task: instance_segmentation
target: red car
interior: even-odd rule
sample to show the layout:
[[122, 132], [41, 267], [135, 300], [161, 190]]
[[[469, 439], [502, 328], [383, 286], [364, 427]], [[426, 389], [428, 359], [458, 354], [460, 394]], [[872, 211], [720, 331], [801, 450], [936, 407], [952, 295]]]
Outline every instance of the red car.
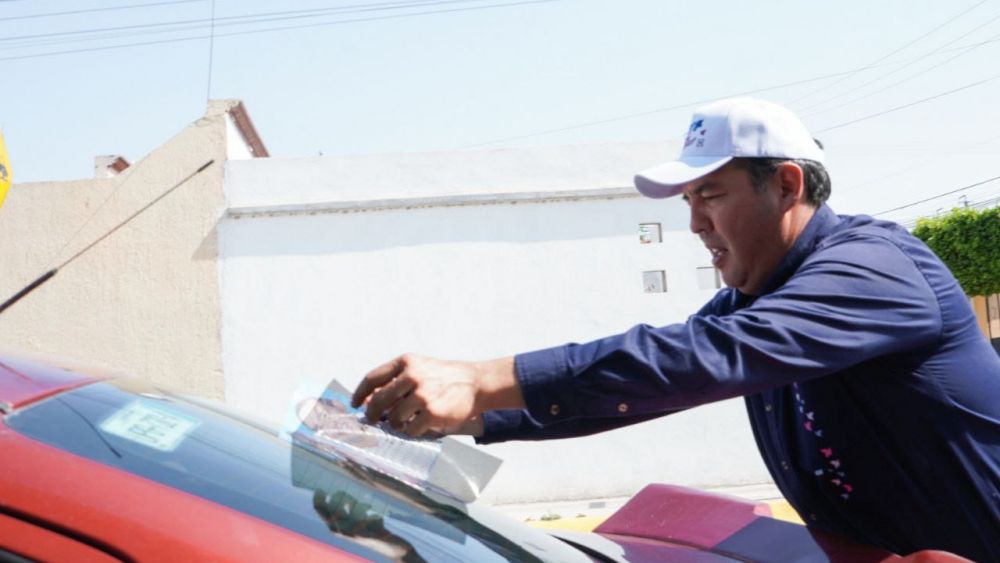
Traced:
[[[650, 485], [592, 533], [551, 533], [519, 523], [477, 503], [463, 504], [420, 491], [361, 465], [288, 442], [274, 429], [232, 413], [217, 404], [176, 394], [137, 379], [97, 376], [0, 355], [0, 561], [337, 561], [342, 560], [479, 561], [881, 561], [898, 558], [890, 553], [810, 532], [807, 528], [768, 517], [767, 507], [675, 487]], [[905, 558], [914, 561], [961, 561], [946, 554], [925, 552]]]

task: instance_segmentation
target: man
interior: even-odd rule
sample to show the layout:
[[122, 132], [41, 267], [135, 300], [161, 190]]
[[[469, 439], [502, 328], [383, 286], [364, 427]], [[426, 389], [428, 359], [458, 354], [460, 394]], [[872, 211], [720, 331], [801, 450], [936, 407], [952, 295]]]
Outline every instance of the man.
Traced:
[[417, 436], [429, 431], [474, 433], [481, 442], [578, 436], [615, 428], [727, 398], [744, 395], [758, 446], [778, 487], [810, 526], [902, 553], [939, 548], [980, 560], [1000, 560], [1000, 359], [979, 332], [969, 302], [949, 272], [927, 247], [896, 225], [866, 217], [836, 216], [824, 203], [831, 191], [821, 149], [795, 115], [780, 106], [750, 98], [713, 103], [695, 112], [680, 158], [636, 175], [636, 186], [646, 197], [682, 195], [690, 207], [690, 229], [703, 240], [728, 287], [684, 323], [661, 327], [637, 326], [623, 334], [580, 345], [573, 344], [486, 362], [450, 362], [406, 355], [370, 371], [353, 395], [355, 405], [367, 401], [369, 418], [387, 416], [393, 425]]

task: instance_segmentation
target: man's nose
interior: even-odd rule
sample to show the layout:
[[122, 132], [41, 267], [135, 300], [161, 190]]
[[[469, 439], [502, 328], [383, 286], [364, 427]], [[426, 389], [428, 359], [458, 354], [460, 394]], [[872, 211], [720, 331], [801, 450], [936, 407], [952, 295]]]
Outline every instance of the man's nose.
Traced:
[[690, 209], [690, 221], [689, 225], [690, 229], [693, 233], [698, 234], [711, 231], [711, 223], [705, 214], [700, 210], [700, 206], [692, 202]]

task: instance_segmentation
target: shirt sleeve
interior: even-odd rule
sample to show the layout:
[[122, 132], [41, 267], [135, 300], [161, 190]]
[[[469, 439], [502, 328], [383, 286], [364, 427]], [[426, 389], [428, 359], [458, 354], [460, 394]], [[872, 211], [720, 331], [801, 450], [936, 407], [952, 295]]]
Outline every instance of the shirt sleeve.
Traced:
[[[574, 420], [621, 420], [621, 425], [711, 402], [757, 393], [777, 386], [831, 374], [881, 356], [902, 353], [937, 341], [941, 336], [941, 309], [931, 288], [911, 258], [885, 237], [856, 233], [828, 238], [782, 286], [732, 314], [713, 315], [709, 306], [683, 323], [656, 328], [641, 324], [624, 333], [584, 344], [570, 344], [516, 356], [515, 367], [527, 408], [517, 419], [503, 417], [485, 420], [483, 440], [522, 438], [552, 426], [574, 436]], [[601, 422], [576, 422], [577, 427], [593, 428]]]
[[485, 432], [483, 436], [475, 438], [477, 443], [485, 444], [510, 440], [543, 440], [585, 436], [619, 428], [657, 418], [672, 413], [668, 412], [647, 413], [640, 416], [629, 416], [621, 413], [612, 417], [570, 418], [544, 425], [535, 421], [527, 411], [511, 409], [490, 411], [483, 414]]

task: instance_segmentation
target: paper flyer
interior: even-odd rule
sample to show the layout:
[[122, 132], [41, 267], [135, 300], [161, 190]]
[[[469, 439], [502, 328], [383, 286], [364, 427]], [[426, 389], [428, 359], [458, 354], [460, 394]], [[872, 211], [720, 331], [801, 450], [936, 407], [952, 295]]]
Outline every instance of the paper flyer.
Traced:
[[420, 490], [427, 490], [446, 495], [463, 502], [474, 501], [502, 463], [500, 459], [452, 438], [426, 439], [416, 438], [394, 431], [386, 422], [368, 423], [363, 408], [351, 408], [350, 403], [350, 392], [335, 380], [321, 390], [299, 391], [296, 395], [284, 426], [289, 439], [329, 455], [350, 460], [401, 481]]

